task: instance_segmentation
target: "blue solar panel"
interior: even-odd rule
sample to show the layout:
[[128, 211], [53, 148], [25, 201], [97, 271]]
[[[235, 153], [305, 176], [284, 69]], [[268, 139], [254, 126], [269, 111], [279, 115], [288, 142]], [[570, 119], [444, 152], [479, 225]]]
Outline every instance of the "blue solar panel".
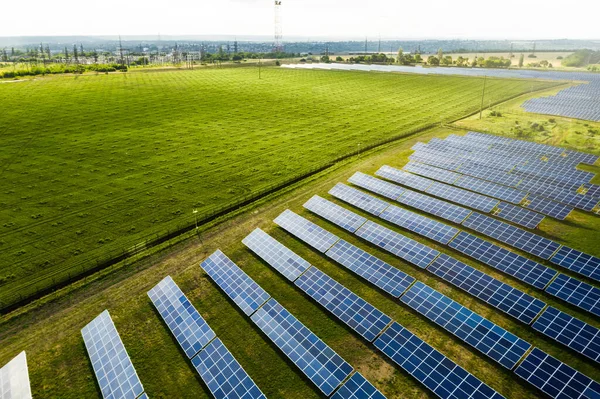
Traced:
[[441, 254], [427, 269], [434, 274], [450, 283], [504, 312], [529, 325], [546, 305], [544, 302], [510, 286], [445, 254]]
[[197, 311], [170, 276], [168, 276], [159, 283], [148, 292], [149, 297], [181, 347], [189, 358], [191, 358], [213, 339], [216, 335]]
[[595, 257], [565, 246], [564, 246], [549, 260], [553, 263], [570, 270], [588, 277], [597, 281], [600, 281], [600, 258]]
[[485, 196], [462, 189], [441, 183], [435, 182], [426, 190], [426, 193], [463, 205], [467, 206], [471, 208], [485, 212], [490, 212], [498, 205], [499, 201]]
[[416, 279], [395, 268], [383, 261], [357, 247], [343, 240], [339, 240], [326, 254], [327, 256], [339, 263], [368, 281], [379, 288], [395, 297], [399, 297]]
[[479, 398], [498, 399], [502, 396], [450, 360], [399, 324], [395, 322], [375, 341], [374, 345], [392, 360], [438, 396], [447, 399]]
[[217, 337], [197, 355], [192, 360], [193, 365], [215, 398], [230, 399], [266, 399], [266, 397], [260, 390], [229, 351]]
[[559, 399], [597, 399], [600, 395], [600, 384], [556, 359], [537, 348], [534, 349], [517, 368], [515, 372], [518, 376], [524, 379], [551, 397]]
[[414, 162], [410, 162], [402, 168], [408, 172], [430, 178], [439, 181], [450, 184], [452, 184], [458, 180], [462, 175], [458, 173], [434, 167], [429, 165]]
[[409, 187], [413, 188], [419, 191], [425, 191], [433, 182], [432, 180], [415, 175], [407, 172], [384, 165], [375, 173], [376, 175], [395, 182], [403, 185]]
[[518, 204], [525, 198], [526, 193], [512, 188], [491, 182], [468, 176], [463, 176], [453, 185], [466, 189], [511, 203]]
[[284, 308], [275, 299], [271, 299], [251, 317], [253, 321], [272, 341], [325, 395], [329, 396], [353, 371], [352, 366], [345, 361], [334, 351]]
[[406, 229], [446, 245], [460, 231], [458, 229], [437, 221], [393, 205], [392, 205], [379, 215], [380, 218]]
[[334, 203], [315, 195], [307, 202], [303, 206], [307, 209], [345, 229], [351, 232], [354, 232], [367, 221], [367, 219], [348, 210]]
[[244, 244], [264, 260], [275, 268], [288, 279], [293, 282], [305, 271], [312, 266], [308, 262], [283, 245], [263, 231], [258, 228], [242, 240]]
[[321, 252], [325, 252], [340, 239], [338, 237], [306, 219], [296, 214], [290, 210], [286, 210], [273, 221], [279, 226]]
[[548, 199], [544, 198], [538, 196], [528, 195], [522, 206], [548, 216], [552, 217], [559, 220], [564, 220], [570, 213], [573, 209], [573, 207], [568, 205], [562, 204], [558, 202]]
[[584, 355], [597, 362], [600, 362], [600, 330], [553, 307], [548, 307], [536, 321], [532, 326], [535, 330], [539, 331], [570, 348]]
[[339, 183], [338, 182], [329, 192], [329, 194], [337, 198], [366, 211], [367, 212], [377, 216], [389, 206], [389, 203], [349, 186]]
[[349, 182], [360, 187], [361, 187], [390, 199], [395, 200], [407, 190], [396, 185], [371, 176], [365, 174], [360, 172], [357, 172], [348, 179]]
[[217, 250], [200, 265], [215, 282], [240, 308], [246, 315], [250, 315], [255, 311], [270, 298], [269, 294], [264, 290], [245, 273], [222, 252]]
[[[108, 399], [134, 399], [143, 393], [144, 389], [108, 311], [106, 310], [82, 329], [81, 333], [101, 391], [103, 398]], [[3, 385], [1, 391], [5, 390]]]
[[530, 348], [530, 344], [461, 305], [421, 282], [417, 282], [400, 298], [403, 302], [450, 332], [463, 341], [474, 347], [508, 369], [512, 369], [516, 364]]
[[475, 212], [463, 222], [464, 226], [509, 245], [544, 259], [549, 259], [561, 245], [546, 238], [487, 216]]
[[517, 224], [521, 226], [533, 229], [536, 228], [545, 216], [543, 215], [518, 206], [513, 205], [503, 202], [501, 202], [493, 212], [494, 215]]
[[545, 291], [572, 304], [596, 315], [600, 317], [600, 289], [560, 273]]
[[460, 232], [456, 238], [449, 244], [451, 247], [467, 255], [516, 278], [539, 289], [544, 289], [555, 276], [557, 272], [540, 264], [476, 236], [465, 232]]
[[358, 372], [356, 372], [339, 388], [331, 398], [332, 399], [385, 399], [385, 396], [380, 392]]
[[423, 194], [408, 190], [396, 200], [401, 203], [450, 221], [457, 223], [462, 223], [472, 212], [472, 211], [457, 205], [451, 204], [445, 201]]
[[364, 239], [380, 247], [405, 260], [422, 268], [426, 268], [440, 252], [391, 230], [384, 227], [374, 222], [368, 221], [355, 234]]
[[391, 318], [367, 302], [321, 271], [313, 267], [311, 268], [294, 283], [308, 295], [332, 313], [339, 319], [368, 341], [373, 341], [391, 321]]

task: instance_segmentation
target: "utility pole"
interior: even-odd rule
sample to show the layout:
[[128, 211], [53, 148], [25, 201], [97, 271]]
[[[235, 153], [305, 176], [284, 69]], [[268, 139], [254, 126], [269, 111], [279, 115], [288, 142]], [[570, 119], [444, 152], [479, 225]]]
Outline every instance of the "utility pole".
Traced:
[[481, 121], [482, 117], [482, 112], [484, 101], [485, 91], [486, 85], [486, 81], [487, 75], [484, 75], [484, 81], [482, 94], [480, 110], [480, 114], [479, 118]]

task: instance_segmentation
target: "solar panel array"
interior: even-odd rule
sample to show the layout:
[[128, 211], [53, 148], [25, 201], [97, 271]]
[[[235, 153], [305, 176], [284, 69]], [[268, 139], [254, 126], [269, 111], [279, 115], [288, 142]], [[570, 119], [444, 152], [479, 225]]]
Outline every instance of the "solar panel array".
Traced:
[[385, 399], [385, 396], [372, 385], [358, 372], [356, 372], [339, 388], [331, 398], [332, 399]]
[[563, 274], [559, 274], [555, 280], [546, 289], [547, 292], [562, 299], [571, 304], [585, 310], [598, 316], [600, 316], [600, 289]]
[[443, 244], [448, 244], [456, 235], [459, 231], [458, 229], [426, 217], [404, 209], [391, 205], [378, 216], [389, 222]]
[[371, 214], [378, 215], [382, 213], [389, 205], [389, 203], [367, 194], [362, 191], [353, 188], [338, 182], [328, 193], [346, 202], [362, 209]]
[[528, 350], [531, 346], [530, 344], [440, 293], [420, 282], [416, 282], [401, 298], [402, 302], [424, 315], [445, 329], [507, 368], [512, 369]]
[[532, 229], [536, 228], [544, 218], [544, 215], [537, 213], [531, 211], [522, 207], [513, 205], [505, 202], [500, 202], [493, 212], [494, 215], [522, 226]]
[[313, 247], [321, 252], [326, 252], [340, 238], [313, 223], [299, 216], [290, 210], [286, 210], [274, 220], [275, 223], [300, 239], [308, 243]]
[[484, 212], [491, 212], [499, 203], [499, 201], [485, 196], [445, 184], [434, 182], [426, 191], [426, 192], [436, 196]]
[[360, 172], [356, 172], [347, 180], [351, 183], [360, 187], [368, 188], [371, 191], [390, 199], [395, 200], [409, 190], [396, 185]]
[[565, 246], [564, 246], [549, 260], [553, 263], [565, 268], [586, 276], [597, 281], [600, 281], [600, 258], [595, 257]]
[[326, 216], [329, 220], [335, 221], [334, 223], [348, 231], [354, 232], [367, 221], [367, 219], [331, 202], [326, 200], [316, 195], [303, 205], [306, 208], [324, 217]]
[[0, 399], [31, 399], [32, 397], [30, 385], [26, 354], [24, 351], [20, 353], [6, 364], [0, 368]]
[[108, 399], [136, 399], [143, 393], [144, 389], [108, 311], [105, 310], [81, 330], [84, 342], [103, 398]]
[[600, 330], [553, 307], [548, 307], [535, 322], [532, 327], [555, 340], [597, 362], [600, 362]]
[[562, 204], [558, 202], [535, 195], [528, 195], [522, 206], [548, 216], [552, 217], [559, 220], [563, 220], [571, 213], [574, 208], [568, 205]]

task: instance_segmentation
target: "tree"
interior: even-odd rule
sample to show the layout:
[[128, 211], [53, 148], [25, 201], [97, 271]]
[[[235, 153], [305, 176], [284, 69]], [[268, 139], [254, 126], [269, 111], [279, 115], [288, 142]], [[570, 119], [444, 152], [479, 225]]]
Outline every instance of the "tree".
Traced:
[[74, 43], [73, 48], [73, 57], [75, 61], [76, 65], [77, 64], [79, 63], [78, 56], [78, 52], [77, 47]]
[[65, 63], [69, 64], [69, 54], [66, 46], [65, 45], [64, 51]]
[[330, 61], [330, 57], [327, 55], [323, 55], [320, 60], [322, 61], [320, 62], [329, 63]]
[[15, 55], [15, 50], [13, 46], [11, 49], [11, 57], [14, 57]]
[[427, 60], [427, 63], [430, 65], [439, 65], [439, 59], [435, 56], [429, 56]]
[[437, 56], [438, 60], [442, 60], [443, 56], [443, 53], [442, 48], [439, 48], [437, 54]]
[[51, 57], [51, 52], [49, 46], [50, 45], [46, 45], [46, 51], [47, 57], [50, 61]]
[[403, 64], [404, 62], [404, 53], [402, 48], [401, 46], [398, 50], [397, 63], [399, 64]]
[[453, 61], [451, 56], [446, 56], [440, 60], [443, 65], [447, 66], [452, 65]]
[[83, 58], [84, 54], [84, 49], [82, 43], [80, 43], [80, 56], [82, 56]]
[[518, 63], [519, 68], [522, 68], [523, 67], [524, 59], [524, 54], [522, 53], [521, 52]]
[[417, 63], [421, 63], [423, 61], [421, 56], [420, 54], [416, 54], [414, 57], [415, 62]]
[[336, 62], [343, 62], [343, 58], [341, 56], [337, 56], [336, 58]]

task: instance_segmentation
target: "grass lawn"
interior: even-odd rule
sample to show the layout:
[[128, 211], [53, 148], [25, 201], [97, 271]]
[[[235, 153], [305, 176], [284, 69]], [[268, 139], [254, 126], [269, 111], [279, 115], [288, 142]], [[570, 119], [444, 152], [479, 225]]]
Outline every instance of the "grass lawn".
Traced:
[[[64, 293], [58, 293], [50, 303], [7, 316], [0, 322], [0, 365], [22, 350], [27, 350], [34, 397], [93, 398], [99, 395], [79, 330], [104, 309], [109, 309], [149, 396], [155, 398], [210, 398], [208, 393], [149, 301], [146, 292], [169, 273], [269, 398], [319, 398], [320, 394], [249, 321], [200, 269], [199, 263], [219, 247], [276, 299], [379, 388], [389, 398], [434, 398], [419, 383], [386, 359], [243, 246], [240, 241], [257, 226], [262, 228], [313, 264], [376, 306], [506, 397], [514, 399], [539, 397], [540, 392], [413, 311], [303, 244], [274, 225], [272, 221], [282, 211], [289, 208], [408, 273], [596, 380], [600, 379], [600, 369], [593, 363], [453, 287], [423, 270], [406, 263], [303, 210], [302, 204], [316, 193], [332, 200], [327, 191], [337, 182], [344, 181], [357, 170], [371, 174], [382, 165], [403, 166], [415, 142], [457, 133], [455, 129], [435, 128], [415, 137], [408, 138], [363, 155], [325, 172], [292, 190], [202, 233], [197, 237], [182, 243], [174, 249], [157, 255], [121, 272], [108, 274]], [[539, 233], [600, 257], [597, 234], [600, 229], [600, 217], [576, 211], [563, 222], [546, 219], [540, 226]], [[478, 262], [471, 261], [451, 250], [403, 230], [406, 235], [452, 255], [593, 325], [600, 326], [597, 319]], [[395, 230], [399, 229], [378, 221]]]
[[[281, 184], [335, 158], [393, 137], [399, 137], [435, 122], [454, 120], [478, 110], [482, 85], [481, 78], [317, 71], [265, 68], [260, 81], [255, 67], [190, 71], [163, 71], [72, 76], [48, 76], [0, 86], [0, 136], [0, 307], [80, 273], [106, 257], [120, 255], [145, 240], [194, 223], [193, 208], [202, 215], [252, 195], [268, 187]], [[554, 86], [558, 83], [488, 79], [485, 100], [494, 103], [528, 91]]]

